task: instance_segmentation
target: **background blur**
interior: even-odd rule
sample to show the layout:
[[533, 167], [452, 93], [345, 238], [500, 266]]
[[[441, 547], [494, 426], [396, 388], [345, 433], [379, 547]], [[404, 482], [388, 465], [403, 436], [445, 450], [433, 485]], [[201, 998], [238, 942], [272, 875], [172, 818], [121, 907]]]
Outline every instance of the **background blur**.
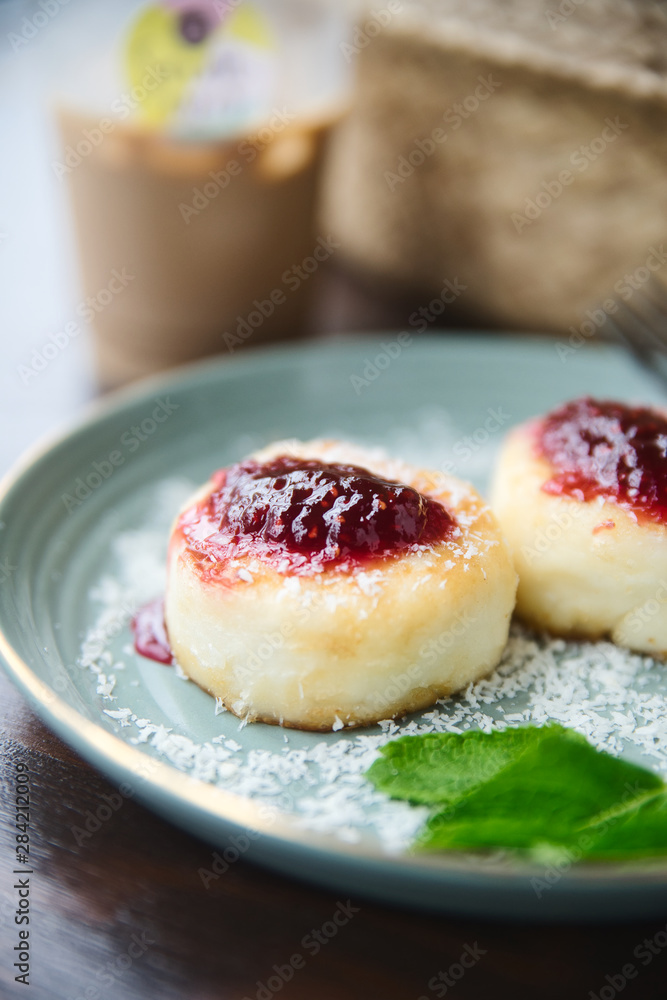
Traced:
[[[226, 359], [298, 338], [354, 337], [361, 332], [444, 336], [453, 330], [533, 333], [554, 338], [565, 352], [597, 339], [608, 317], [635, 303], [667, 264], [667, 22], [665, 4], [644, 0], [75, 0], [0, 0], [0, 473], [41, 436], [71, 421], [102, 391], [205, 354]], [[132, 929], [160, 927], [162, 943], [136, 977], [131, 995], [149, 996], [156, 967], [171, 995], [198, 999], [237, 996], [274, 961], [282, 964], [305, 927], [322, 927], [338, 905], [331, 895], [240, 862], [206, 894], [192, 874], [212, 857], [209, 848], [130, 801], [89, 847], [75, 850], [72, 830], [114, 789], [47, 730], [2, 674], [0, 678], [0, 747], [7, 762], [26, 759], [34, 771], [34, 836], [42, 881], [34, 894], [37, 959], [49, 973], [34, 985], [34, 997], [96, 997], [130, 997], [130, 979], [118, 979], [112, 992], [94, 989], [92, 974], [125, 957]], [[406, 912], [368, 903], [354, 925], [294, 982], [291, 995], [311, 999], [435, 996], [430, 983], [478, 941], [490, 957], [456, 989], [459, 997], [610, 997], [638, 947], [660, 941], [632, 997], [664, 997], [665, 922], [532, 927]], [[0, 855], [9, 860], [15, 849], [14, 810], [0, 814]], [[8, 890], [0, 899], [0, 927], [14, 934]], [[0, 981], [10, 982], [11, 970], [0, 962]]]

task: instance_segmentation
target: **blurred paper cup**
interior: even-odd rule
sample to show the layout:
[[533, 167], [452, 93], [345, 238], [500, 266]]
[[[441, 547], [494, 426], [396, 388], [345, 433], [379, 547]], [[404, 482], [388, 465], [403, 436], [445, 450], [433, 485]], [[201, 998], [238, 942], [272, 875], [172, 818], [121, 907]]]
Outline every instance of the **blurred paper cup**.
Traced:
[[62, 145], [54, 170], [70, 184], [85, 300], [84, 319], [90, 320], [99, 379], [105, 386], [118, 384], [196, 357], [239, 347], [246, 343], [296, 334], [303, 323], [308, 285], [301, 264], [319, 249], [314, 232], [315, 202], [326, 137], [346, 104], [349, 67], [343, 53], [350, 21], [346, 5], [327, 0], [163, 0], [159, 3], [83, 4], [78, 0], [62, 14], [66, 53], [55, 87], [56, 111]]

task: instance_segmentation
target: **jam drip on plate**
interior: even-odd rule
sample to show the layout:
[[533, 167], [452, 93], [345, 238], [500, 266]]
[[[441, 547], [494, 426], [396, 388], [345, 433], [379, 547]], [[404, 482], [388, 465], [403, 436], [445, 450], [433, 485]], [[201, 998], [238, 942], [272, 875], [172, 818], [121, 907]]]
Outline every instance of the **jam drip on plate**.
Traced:
[[214, 492], [180, 518], [180, 528], [191, 550], [214, 561], [225, 561], [237, 555], [253, 554], [272, 561], [281, 571], [318, 572], [326, 567], [355, 564], [398, 554], [415, 545], [430, 545], [445, 539], [456, 527], [456, 522], [441, 504], [406, 485], [382, 479], [358, 466], [322, 463], [316, 460], [282, 456], [262, 464], [251, 459], [216, 473]]
[[173, 656], [166, 629], [164, 618], [164, 598], [159, 598], [140, 608], [131, 623], [135, 639], [134, 645], [137, 652], [144, 657], [166, 664], [172, 664]]
[[537, 452], [553, 466], [554, 474], [542, 487], [547, 493], [570, 496], [586, 502], [599, 496], [616, 502], [653, 521], [667, 523], [667, 417], [652, 409], [584, 398], [566, 404], [546, 416], [539, 426], [537, 441]]

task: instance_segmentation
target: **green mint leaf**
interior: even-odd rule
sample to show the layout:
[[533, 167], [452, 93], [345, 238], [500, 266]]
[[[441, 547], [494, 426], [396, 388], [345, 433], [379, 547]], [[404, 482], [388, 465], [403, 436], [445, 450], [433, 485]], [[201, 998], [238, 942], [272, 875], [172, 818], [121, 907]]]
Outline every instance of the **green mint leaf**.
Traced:
[[488, 733], [472, 731], [461, 734], [444, 733], [402, 737], [387, 744], [366, 774], [376, 787], [392, 797], [435, 807], [416, 842], [419, 848], [462, 850], [514, 849], [530, 852], [533, 856], [560, 851], [594, 859], [634, 858], [667, 853], [667, 788], [657, 774], [596, 750], [582, 735], [557, 725], [542, 727], [527, 726]]
[[662, 780], [655, 774], [596, 750], [583, 738], [567, 738], [561, 733], [553, 733], [527, 749], [521, 756], [452, 806], [437, 812], [428, 820], [419, 845], [430, 848], [462, 848], [466, 849], [499, 848], [530, 849], [541, 843], [568, 845], [576, 839], [581, 828], [621, 803], [631, 803], [663, 788]]
[[662, 855], [667, 854], [667, 793], [663, 792], [628, 805], [624, 810], [600, 819], [582, 831], [582, 839], [586, 836], [591, 839], [587, 844], [585, 839], [583, 854], [590, 859], [609, 860], [617, 860]]
[[382, 756], [372, 764], [366, 775], [377, 788], [393, 798], [405, 799], [418, 804], [453, 803], [478, 785], [483, 784], [548, 736], [559, 733], [568, 739], [584, 739], [574, 732], [557, 725], [542, 728], [522, 727], [490, 732], [470, 731], [463, 734], [440, 733], [401, 737], [386, 744], [381, 751]]

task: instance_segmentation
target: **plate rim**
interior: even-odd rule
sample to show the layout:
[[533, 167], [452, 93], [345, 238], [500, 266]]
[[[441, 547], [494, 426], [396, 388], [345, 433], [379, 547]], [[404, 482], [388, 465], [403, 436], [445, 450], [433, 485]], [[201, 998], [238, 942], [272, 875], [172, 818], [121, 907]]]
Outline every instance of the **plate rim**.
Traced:
[[[283, 847], [374, 864], [391, 865], [397, 875], [425, 873], [447, 883], [452, 879], [500, 881], [507, 889], [542, 874], [549, 865], [511, 858], [501, 863], [461, 852], [394, 853], [344, 841], [334, 835], [297, 827], [293, 814], [285, 813], [271, 820], [262, 817], [261, 805], [251, 799], [196, 778], [130, 744], [76, 710], [30, 668], [13, 645], [0, 620], [0, 658], [9, 677], [28, 699], [33, 710], [61, 739], [107, 777], [117, 781], [118, 772], [137, 785], [132, 795], [153, 807], [156, 793], [166, 804], [180, 803], [220, 824], [254, 832]], [[388, 331], [369, 336], [333, 336], [317, 341], [290, 343], [268, 349], [260, 347], [231, 358], [208, 358], [145, 378], [88, 403], [72, 420], [41, 437], [18, 458], [0, 480], [0, 514], [8, 500], [30, 473], [68, 440], [93, 432], [96, 426], [119, 415], [123, 409], [154, 394], [187, 389], [188, 382], [198, 382], [204, 375], [213, 381], [233, 379], [245, 370], [292, 361], [295, 367], [319, 354], [371, 348], [393, 333]], [[577, 862], [564, 871], [558, 886], [584, 892], [630, 888], [635, 890], [667, 884], [667, 859], [661, 857], [621, 862]], [[465, 342], [467, 347], [510, 341], [544, 347], [555, 343], [537, 335], [477, 333], [472, 338], [464, 331], [446, 331], [444, 335], [433, 332], [415, 339], [415, 345], [443, 350]], [[607, 344], [583, 346], [587, 353], [608, 349], [610, 353], [625, 353]], [[151, 777], [136, 779], [146, 760], [151, 761]]]

